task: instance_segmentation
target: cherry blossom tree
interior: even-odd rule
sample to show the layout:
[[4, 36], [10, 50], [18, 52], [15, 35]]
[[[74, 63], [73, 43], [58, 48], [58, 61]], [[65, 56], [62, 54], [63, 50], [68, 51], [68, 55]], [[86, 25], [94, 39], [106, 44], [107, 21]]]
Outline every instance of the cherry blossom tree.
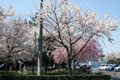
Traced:
[[6, 69], [7, 71], [7, 67], [8, 63], [13, 62], [13, 63], [17, 60], [22, 59], [26, 60], [27, 59], [28, 61], [28, 57], [26, 57], [27, 54], [26, 53], [28, 45], [27, 41], [29, 40], [28, 33], [28, 27], [24, 21], [24, 20], [20, 18], [16, 19], [18, 18], [11, 18], [13, 19], [9, 19], [9, 22], [8, 20], [6, 24], [5, 22], [5, 27], [3, 27], [2, 34], [2, 38], [0, 42], [1, 47], [2, 51], [1, 56], [3, 55], [5, 56], [4, 60], [6, 63]]
[[[80, 53], [81, 54], [77, 54], [79, 55], [75, 57], [72, 62], [74, 61], [77, 62], [86, 62], [92, 59], [97, 60], [98, 60], [99, 56], [102, 55], [103, 55], [101, 46], [100, 45], [95, 39], [91, 39], [86, 46]], [[57, 48], [52, 52], [53, 58], [55, 62], [55, 63], [60, 64], [64, 62], [64, 63], [68, 63], [68, 58], [66, 49], [63, 47], [59, 47]], [[73, 48], [72, 53], [73, 56], [76, 52], [78, 52], [80, 48], [84, 45], [85, 41], [81, 40], [78, 41], [78, 43], [77, 41], [75, 45], [74, 43], [72, 50]]]
[[108, 64], [120, 64], [120, 52], [111, 52], [107, 53], [104, 59]]
[[5, 37], [3, 35], [3, 31], [5, 31], [5, 27], [8, 25], [6, 24], [10, 17], [13, 16], [14, 16], [15, 12], [11, 6], [9, 7], [10, 8], [5, 10], [3, 7], [0, 6], [0, 61], [5, 61], [5, 60], [8, 56], [9, 55], [5, 54], [5, 49], [3, 44], [1, 44]]
[[120, 58], [120, 52], [109, 52], [111, 53], [107, 53], [105, 57], [105, 61], [108, 61], [118, 59]]
[[11, 20], [9, 21], [11, 22], [7, 22], [6, 26], [3, 31], [3, 38], [1, 42], [3, 43], [1, 43], [5, 49], [5, 53], [11, 55], [12, 56], [16, 56], [13, 54], [18, 53], [25, 50], [25, 46], [27, 41], [29, 38], [26, 36], [28, 35], [27, 32], [27, 26], [23, 20], [21, 19], [13, 19]]
[[[109, 15], [105, 15], [105, 16], [102, 20], [98, 19], [98, 13], [93, 10], [82, 10], [84, 9], [80, 7], [76, 5], [75, 5], [71, 2], [67, 2], [67, 0], [48, 0], [48, 2], [47, 3], [43, 3], [44, 8], [41, 11], [40, 9], [40, 13], [37, 17], [36, 22], [37, 22], [41, 19], [39, 18], [43, 18], [43, 22], [44, 28], [57, 42], [55, 46], [62, 47], [64, 47], [60, 49], [64, 50], [64, 52], [67, 52], [68, 66], [69, 74], [71, 74], [72, 73], [71, 68], [71, 63], [73, 59], [83, 51], [86, 45], [87, 45], [91, 38], [98, 38], [96, 39], [103, 38], [108, 38], [109, 42], [110, 41], [112, 40], [111, 35], [111, 31], [115, 31], [118, 26], [117, 21], [118, 20], [110, 18]], [[73, 52], [73, 45], [79, 41], [81, 40], [85, 41], [84, 42], [83, 46], [80, 48], [79, 49], [76, 53], [72, 54]], [[63, 55], [62, 53], [61, 55]], [[65, 50], [64, 49], [65, 47]]]
[[3, 61], [4, 61], [4, 60], [6, 56], [4, 53], [5, 51], [4, 52], [5, 48], [4, 50], [3, 45], [1, 45], [3, 39], [4, 39], [3, 35], [3, 31], [6, 26], [6, 22], [7, 22], [9, 17], [14, 16], [15, 13], [11, 6], [10, 6], [8, 10], [6, 10], [2, 7], [0, 5], [0, 60]]

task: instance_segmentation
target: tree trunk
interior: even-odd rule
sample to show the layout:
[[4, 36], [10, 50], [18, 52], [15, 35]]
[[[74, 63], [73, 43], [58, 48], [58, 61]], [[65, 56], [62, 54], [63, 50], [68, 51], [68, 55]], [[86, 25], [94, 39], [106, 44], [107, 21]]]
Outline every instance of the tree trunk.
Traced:
[[44, 66], [44, 70], [46, 76], [47, 73], [47, 64], [45, 63]]
[[66, 48], [67, 52], [68, 62], [68, 74], [71, 75], [72, 75], [72, 71], [71, 64], [71, 56], [69, 52], [69, 50], [70, 49]]
[[71, 75], [72, 75], [72, 71], [71, 64], [71, 59], [68, 59], [68, 74]]
[[6, 61], [5, 73], [6, 75], [8, 71], [8, 62]]
[[76, 68], [75, 63], [75, 59], [73, 62], [73, 71], [75, 71], [75, 66]]
[[34, 56], [32, 59], [32, 72], [34, 75]]
[[19, 69], [19, 65], [18, 60], [16, 60], [15, 67], [16, 73]]

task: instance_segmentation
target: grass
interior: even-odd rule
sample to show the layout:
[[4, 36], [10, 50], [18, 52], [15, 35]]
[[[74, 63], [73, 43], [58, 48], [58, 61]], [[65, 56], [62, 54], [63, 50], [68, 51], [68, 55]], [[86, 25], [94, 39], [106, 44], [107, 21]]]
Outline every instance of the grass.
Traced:
[[[0, 76], [16, 76], [29, 75], [34, 75], [32, 76], [37, 75], [37, 72], [34, 73], [34, 74], [30, 71], [26, 71], [22, 73], [23, 72], [17, 71], [19, 72], [13, 71], [8, 71], [6, 75], [5, 72], [1, 71], [0, 72]], [[69, 73], [62, 71], [48, 71], [46, 75], [67, 75]]]
[[7, 74], [3, 71], [0, 71], [0, 76], [17, 76], [30, 75], [37, 75], [37, 72], [34, 73], [34, 74], [30, 71], [23, 71], [25, 72], [17, 71], [18, 72], [14, 71], [8, 71]]
[[[8, 71], [8, 73], [6, 75], [5, 72], [1, 71], [0, 72], [0, 76], [7, 76], [5, 75], [10, 76], [18, 76], [27, 75], [25, 76], [29, 75], [33, 76], [38, 74], [37, 73], [36, 70], [34, 74], [30, 71], [25, 71], [22, 73], [21, 71], [15, 72], [17, 71]], [[65, 70], [54, 70], [50, 71], [47, 71], [47, 74], [44, 75], [68, 75], [68, 72]], [[80, 73], [73, 72], [74, 75], [94, 75], [92, 74], [88, 74], [84, 73], [78, 74]], [[97, 74], [96, 73], [96, 75], [97, 75]]]
[[24, 74], [20, 74], [14, 71], [8, 71], [7, 74], [5, 72], [1, 71], [0, 74], [0, 76], [20, 76]]

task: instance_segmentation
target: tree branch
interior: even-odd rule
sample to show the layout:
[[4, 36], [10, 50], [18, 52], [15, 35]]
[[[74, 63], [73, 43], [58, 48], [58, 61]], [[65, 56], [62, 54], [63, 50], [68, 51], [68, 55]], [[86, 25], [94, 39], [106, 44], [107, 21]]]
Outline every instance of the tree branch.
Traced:
[[79, 51], [74, 55], [73, 55], [71, 59], [74, 59], [79, 53], [80, 55], [80, 53], [86, 46], [90, 40], [95, 34], [92, 34], [87, 41]]

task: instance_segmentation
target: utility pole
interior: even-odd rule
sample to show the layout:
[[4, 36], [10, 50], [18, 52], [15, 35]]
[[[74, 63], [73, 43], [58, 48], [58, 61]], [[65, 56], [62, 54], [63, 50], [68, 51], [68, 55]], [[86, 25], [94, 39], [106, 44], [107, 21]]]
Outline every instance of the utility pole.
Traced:
[[39, 28], [39, 33], [38, 46], [38, 76], [42, 75], [42, 41], [43, 27], [43, 20], [41, 11], [43, 8], [43, 0], [40, 0], [40, 12], [39, 17], [40, 15]]

